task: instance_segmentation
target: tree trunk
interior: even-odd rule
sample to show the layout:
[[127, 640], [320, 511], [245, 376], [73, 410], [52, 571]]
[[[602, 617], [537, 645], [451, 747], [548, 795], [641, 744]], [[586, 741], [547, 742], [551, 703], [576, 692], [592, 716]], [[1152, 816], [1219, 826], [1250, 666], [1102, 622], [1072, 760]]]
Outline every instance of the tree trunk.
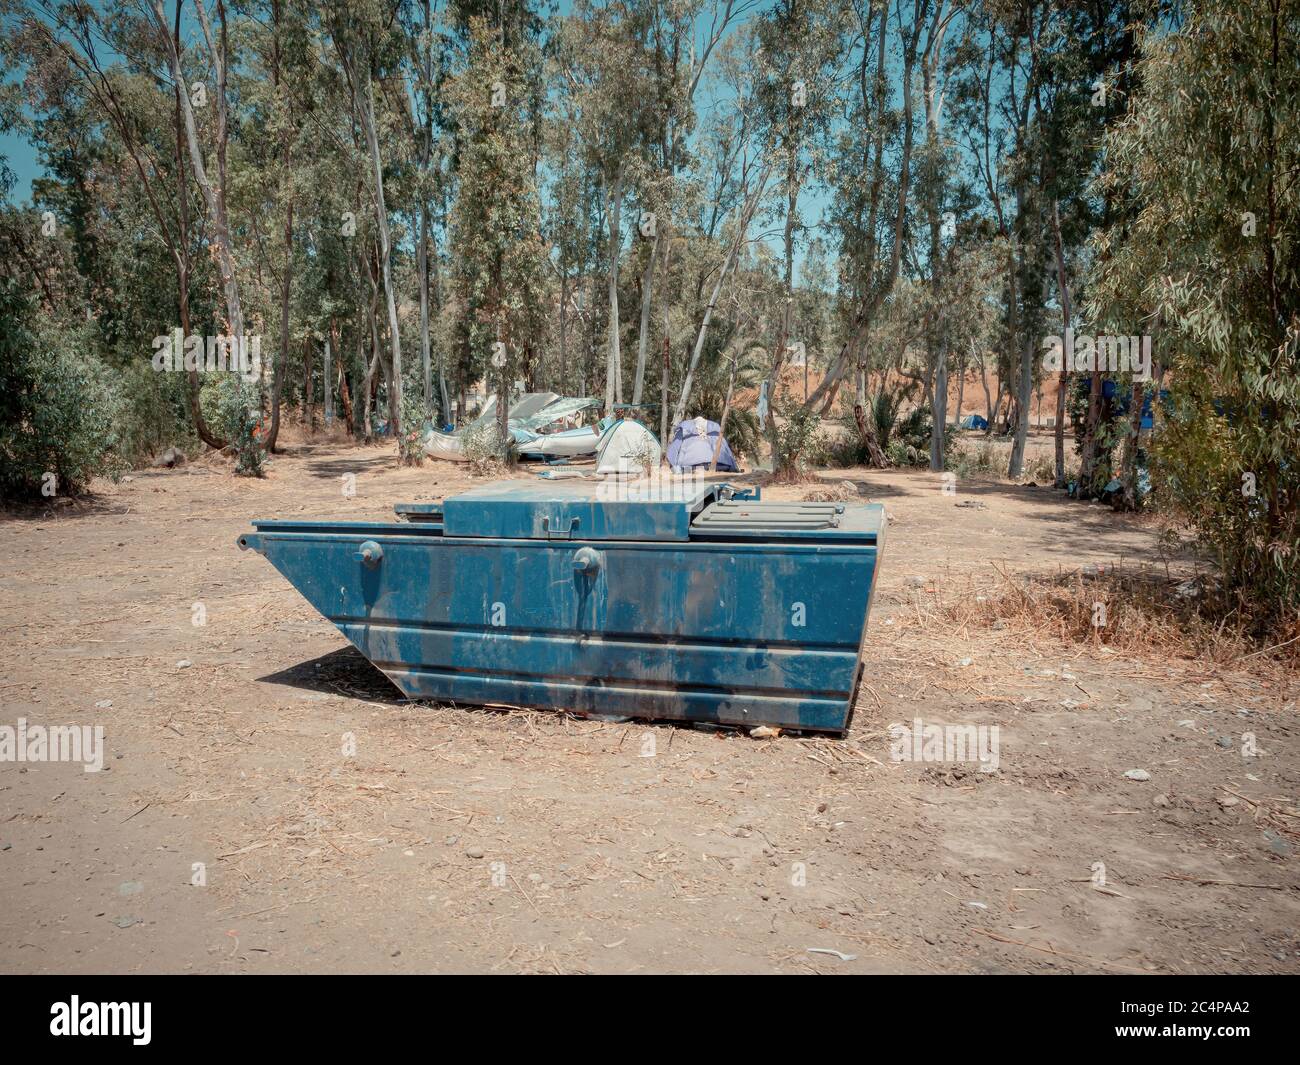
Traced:
[[620, 161], [608, 201], [609, 233], [608, 254], [609, 258], [607, 283], [609, 307], [609, 346], [607, 354], [605, 400], [606, 414], [612, 413], [615, 403], [622, 403], [620, 331], [618, 295], [618, 272], [621, 240], [620, 225], [622, 190], [624, 174], [624, 164]]
[[958, 384], [956, 422], [956, 427], [960, 428], [961, 423], [964, 398], [965, 370], [966, 366], [966, 357], [964, 354], [959, 357], [958, 372], [959, 377]]
[[[744, 205], [738, 223], [737, 235], [730, 246], [703, 317], [696, 341], [674, 412], [673, 423], [677, 424], [684, 418], [696, 370], [701, 356], [708, 328], [724, 281], [746, 239], [748, 228], [768, 180], [769, 170], [765, 169], [759, 178], [754, 194]], [[778, 354], [773, 360], [779, 360]]]
[[[1029, 419], [1028, 414], [1033, 382], [1032, 362], [1033, 348], [1030, 338], [1021, 338], [1019, 323], [1018, 268], [1019, 243], [1015, 242], [1010, 257], [1010, 283], [1012, 352], [1018, 348], [1019, 370], [1016, 381], [1017, 423], [1009, 460], [1007, 476], [1011, 479], [1019, 478], [1023, 472]], [[1019, 206], [1020, 196], [1018, 192], [1017, 201]]]
[[931, 401], [932, 425], [930, 453], [930, 470], [941, 471], [944, 465], [946, 419], [948, 402], [947, 357], [946, 349], [940, 340], [937, 353]]
[[[933, 298], [933, 316], [929, 323], [930, 362], [933, 368], [933, 388], [930, 395], [932, 422], [930, 449], [930, 469], [935, 472], [942, 471], [944, 462], [947, 403], [947, 355], [942, 296], [942, 257], [940, 252], [941, 222], [939, 214], [941, 189], [932, 187], [929, 215], [930, 243], [930, 282]], [[937, 98], [936, 66], [942, 51], [944, 1], [935, 6], [933, 26], [922, 61], [922, 77], [927, 145], [936, 159], [940, 130], [940, 102]]]
[[[1055, 464], [1054, 487], [1060, 489], [1066, 488], [1064, 438], [1064, 428], [1070, 371], [1071, 367], [1064, 364], [1064, 347], [1062, 353], [1063, 361], [1057, 383], [1054, 432], [1054, 460]], [[1071, 305], [1065, 265], [1059, 215], [1059, 203], [1054, 199], [1052, 206], [1052, 221], [1058, 284], [1063, 320], [1063, 339], [1071, 327]]]
[[284, 234], [286, 261], [281, 284], [280, 330], [281, 334], [279, 348], [273, 370], [270, 431], [266, 446], [269, 452], [275, 452], [280, 420], [284, 375], [289, 353], [290, 301], [293, 258], [293, 201], [291, 197], [287, 206]]
[[[340, 344], [340, 355], [338, 373], [340, 403], [343, 418], [347, 431], [350, 435], [355, 433], [354, 412], [349, 385], [349, 378], [347, 370], [346, 361], [342, 356], [342, 348]], [[361, 332], [358, 327], [358, 351], [360, 351]]]
[[[225, 145], [227, 129], [226, 70], [224, 47], [219, 50], [202, 0], [195, 0], [196, 10], [216, 73], [217, 81], [216, 104], [216, 124], [218, 183], [215, 187], [209, 179], [188, 93], [182, 90], [179, 94], [194, 174], [209, 210], [226, 305], [228, 333], [234, 337], [243, 338], [244, 320], [226, 206], [226, 162]], [[168, 30], [162, 0], [151, 0], [160, 33], [167, 43], [173, 78], [180, 87], [186, 84], [180, 65], [178, 45]]]
[[669, 394], [670, 372], [670, 306], [668, 296], [668, 284], [670, 276], [670, 263], [672, 247], [671, 239], [665, 242], [663, 261], [663, 279], [662, 290], [664, 294], [663, 305], [663, 349], [661, 375], [661, 395], [660, 438], [661, 446], [666, 450], [669, 443]]
[[1102, 375], [1094, 362], [1094, 369], [1091, 371], [1088, 406], [1085, 423], [1083, 445], [1081, 451], [1081, 467], [1078, 481], [1080, 494], [1085, 491], [1091, 496], [1092, 485], [1098, 453], [1097, 439], [1102, 407]]
[[[177, 195], [178, 213], [177, 250], [179, 312], [183, 337], [189, 337], [191, 329], [189, 298], [190, 273], [189, 234], [189, 192], [184, 161], [185, 151], [184, 143], [185, 137], [180, 98], [183, 90], [183, 82], [174, 80], [175, 103], [174, 114], [175, 156], [177, 171]], [[200, 399], [201, 386], [197, 367], [186, 370], [187, 380], [187, 401], [196, 432], [202, 441], [210, 447], [220, 450], [227, 446], [225, 439], [210, 429], [203, 414]], [[173, 45], [179, 52], [181, 4], [178, 0], [175, 17]]]
[[640, 330], [632, 399], [633, 405], [640, 405], [642, 398], [650, 324], [653, 282], [660, 238], [657, 228], [642, 281]]
[[1144, 383], [1139, 380], [1133, 380], [1130, 399], [1129, 424], [1123, 453], [1121, 478], [1123, 487], [1121, 501], [1124, 510], [1136, 510], [1138, 505], [1137, 494], [1137, 452], [1140, 439], [1143, 402], [1145, 397]]
[[569, 278], [567, 264], [561, 278], [560, 298], [558, 327], [559, 343], [559, 356], [558, 383], [561, 391], [568, 392], [567, 321], [568, 289]]
[[875, 429], [874, 418], [867, 418], [862, 403], [855, 403], [853, 412], [856, 426], [861, 440], [868, 451], [869, 458], [872, 466], [881, 469], [888, 468], [890, 464], [889, 460], [881, 448]]
[[377, 385], [376, 372], [381, 363], [381, 355], [379, 333], [376, 313], [377, 293], [372, 291], [372, 296], [368, 306], [368, 320], [371, 337], [372, 355], [366, 366], [364, 381], [363, 436], [367, 443], [372, 439], [372, 406]]
[[314, 396], [313, 363], [310, 332], [304, 338], [303, 360], [304, 368], [304, 428], [308, 434], [314, 434]]
[[427, 251], [428, 237], [427, 206], [422, 197], [419, 212], [419, 241], [417, 249], [417, 265], [420, 309], [420, 326], [421, 360], [423, 387], [423, 397], [426, 413], [431, 413], [433, 408], [432, 364], [431, 357], [429, 329], [429, 276]]
[[725, 437], [726, 426], [731, 407], [739, 353], [731, 363], [727, 388], [720, 420], [718, 441], [715, 445], [710, 466], [710, 472], [716, 472], [721, 450]]
[[670, 340], [666, 334], [663, 341], [662, 367], [661, 374], [661, 403], [660, 436], [661, 446], [666, 450], [668, 446], [668, 424], [670, 353]]
[[358, 101], [362, 127], [371, 159], [375, 182], [376, 210], [380, 239], [382, 275], [389, 320], [391, 356], [391, 377], [389, 402], [391, 430], [395, 436], [400, 430], [402, 379], [401, 345], [395, 291], [391, 274], [391, 243], [383, 180], [382, 165], [375, 122], [371, 71], [367, 69], [365, 93]]

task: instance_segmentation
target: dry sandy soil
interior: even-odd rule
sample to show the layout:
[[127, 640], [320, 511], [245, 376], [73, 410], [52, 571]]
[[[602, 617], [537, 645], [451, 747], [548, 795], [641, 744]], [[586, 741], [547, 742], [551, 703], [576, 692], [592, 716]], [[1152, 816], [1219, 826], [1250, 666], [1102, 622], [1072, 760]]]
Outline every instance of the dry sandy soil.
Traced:
[[[107, 772], [85, 773], [78, 764], [0, 764], [0, 968], [12, 972], [490, 971], [495, 972], [1298, 972], [1296, 679], [1246, 660], [1233, 669], [1026, 638], [1022, 631], [938, 623], [930, 604], [950, 589], [995, 582], [997, 572], [1047, 574], [1095, 563], [1156, 558], [1149, 529], [1047, 491], [991, 481], [959, 484], [954, 497], [926, 472], [835, 471], [887, 506], [891, 525], [871, 621], [864, 689], [848, 741], [743, 734], [408, 703], [258, 555], [234, 547], [251, 517], [387, 517], [394, 501], [436, 499], [469, 483], [459, 467], [396, 468], [388, 450], [318, 444], [278, 457], [265, 481], [238, 480], [219, 464], [138, 473], [85, 503], [4, 520], [0, 542], [0, 724], [103, 724]], [[1000, 769], [891, 762], [888, 725], [919, 719], [999, 727]], [[1243, 733], [1254, 733], [1258, 755], [1243, 755]], [[341, 494], [344, 474], [356, 474], [356, 496]]]

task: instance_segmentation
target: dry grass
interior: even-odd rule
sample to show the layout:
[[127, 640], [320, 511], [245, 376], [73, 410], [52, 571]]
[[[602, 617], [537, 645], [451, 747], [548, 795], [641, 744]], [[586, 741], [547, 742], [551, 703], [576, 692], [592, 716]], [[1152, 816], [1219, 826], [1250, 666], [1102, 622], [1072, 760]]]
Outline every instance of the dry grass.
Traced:
[[851, 480], [838, 480], [829, 482], [820, 482], [804, 490], [802, 499], [807, 502], [849, 502], [860, 503], [865, 501], [863, 488]]
[[1244, 619], [1218, 615], [1209, 607], [1213, 589], [1202, 577], [1179, 578], [1155, 567], [1115, 565], [1103, 569], [1089, 568], [1047, 576], [1011, 574], [994, 565], [992, 582], [968, 579], [964, 586], [940, 585], [927, 610], [939, 620], [967, 627], [987, 627], [1032, 644], [1049, 641], [1144, 657], [1176, 657], [1228, 668], [1249, 659], [1256, 667], [1275, 666], [1288, 671], [1300, 670], [1300, 633], [1286, 633], [1266, 644], [1253, 637]]

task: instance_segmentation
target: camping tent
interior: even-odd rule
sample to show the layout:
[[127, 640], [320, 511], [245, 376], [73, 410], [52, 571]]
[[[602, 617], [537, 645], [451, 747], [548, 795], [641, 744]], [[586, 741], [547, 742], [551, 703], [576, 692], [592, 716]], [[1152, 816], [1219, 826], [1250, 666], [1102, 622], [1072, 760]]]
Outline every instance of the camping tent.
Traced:
[[653, 468], [659, 465], [663, 456], [662, 447], [653, 433], [640, 423], [629, 420], [621, 420], [613, 423], [602, 436], [596, 457], [598, 474], [639, 473], [647, 466]]
[[711, 466], [716, 449], [718, 457], [717, 470], [737, 473], [739, 468], [734, 455], [727, 441], [721, 438], [721, 429], [718, 423], [699, 417], [678, 422], [668, 449], [668, 464], [675, 469], [694, 469]]
[[978, 430], [983, 430], [988, 428], [988, 422], [983, 416], [976, 414], [968, 414], [960, 419], [959, 425], [961, 429]]

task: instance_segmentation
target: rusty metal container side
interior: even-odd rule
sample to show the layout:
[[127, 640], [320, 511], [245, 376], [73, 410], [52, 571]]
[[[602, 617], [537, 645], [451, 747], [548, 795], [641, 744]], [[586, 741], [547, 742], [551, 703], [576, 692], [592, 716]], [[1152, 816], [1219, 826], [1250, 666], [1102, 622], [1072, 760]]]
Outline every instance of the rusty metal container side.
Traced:
[[409, 697], [469, 704], [502, 704], [748, 727], [762, 724], [841, 734], [849, 725], [860, 676], [861, 651], [886, 523], [880, 505], [766, 503], [731, 498], [715, 484], [697, 496], [671, 501], [600, 500], [591, 485], [523, 482], [488, 486], [435, 505], [399, 507], [410, 520], [388, 523], [261, 521], [238, 544], [261, 552], [304, 596]]

